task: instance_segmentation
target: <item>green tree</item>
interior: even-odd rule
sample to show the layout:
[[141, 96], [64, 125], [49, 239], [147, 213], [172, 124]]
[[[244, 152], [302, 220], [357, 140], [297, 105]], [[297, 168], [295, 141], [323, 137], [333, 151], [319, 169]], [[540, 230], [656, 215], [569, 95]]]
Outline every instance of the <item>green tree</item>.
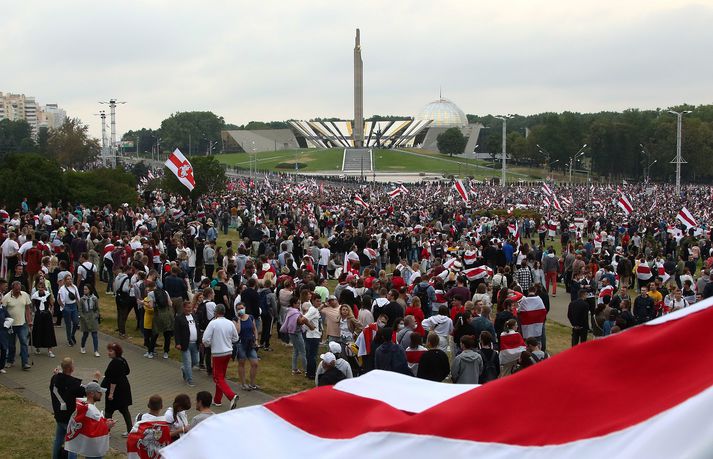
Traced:
[[161, 122], [160, 134], [162, 150], [171, 150], [178, 148], [187, 155], [204, 155], [208, 149], [208, 142], [221, 141], [221, 132], [224, 128], [225, 122], [223, 118], [208, 111], [194, 111], [192, 112], [177, 112]]
[[66, 197], [65, 179], [60, 167], [55, 161], [39, 155], [23, 153], [24, 154], [11, 154], [5, 157], [0, 163], [0, 194], [2, 201], [8, 210], [18, 208], [23, 197], [27, 197], [32, 206], [37, 202], [57, 201]]
[[101, 168], [84, 172], [68, 171], [66, 175], [67, 191], [71, 201], [89, 206], [102, 206], [108, 204], [117, 207], [124, 203], [135, 204], [139, 201], [136, 189], [136, 178], [129, 172], [119, 169]]
[[99, 153], [100, 149], [99, 140], [89, 137], [88, 130], [88, 126], [84, 124], [77, 118], [68, 118], [60, 128], [50, 130], [47, 142], [47, 149], [48, 155], [62, 165], [69, 167], [81, 167], [93, 161]]
[[168, 168], [164, 168], [164, 177], [162, 187], [166, 190], [173, 193], [177, 193], [187, 197], [197, 198], [205, 194], [217, 193], [223, 191], [226, 185], [226, 175], [224, 166], [213, 156], [194, 157], [189, 159], [193, 168], [193, 173], [195, 181], [195, 189], [191, 192], [184, 186]]
[[449, 128], [437, 136], [437, 147], [441, 153], [447, 153], [450, 157], [454, 154], [462, 154], [468, 141], [459, 128]]
[[130, 171], [134, 176], [137, 180], [144, 177], [147, 177], [148, 173], [150, 169], [148, 165], [142, 161], [134, 163], [130, 170]]
[[32, 131], [31, 127], [27, 121], [23, 120], [12, 121], [8, 119], [2, 119], [0, 122], [0, 154], [6, 154], [18, 152], [26, 152], [33, 151], [35, 146], [32, 137]]
[[144, 128], [137, 130], [132, 130], [128, 131], [122, 135], [122, 141], [130, 141], [137, 142], [138, 138], [138, 150], [141, 152], [150, 152], [156, 144], [158, 138], [160, 138], [160, 134], [158, 130]]

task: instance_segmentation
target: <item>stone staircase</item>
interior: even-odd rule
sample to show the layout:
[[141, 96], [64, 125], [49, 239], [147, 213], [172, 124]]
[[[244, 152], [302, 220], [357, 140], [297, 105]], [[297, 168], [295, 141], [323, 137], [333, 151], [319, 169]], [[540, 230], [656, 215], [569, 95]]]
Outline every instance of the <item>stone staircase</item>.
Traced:
[[371, 149], [365, 148], [348, 148], [344, 150], [342, 171], [349, 172], [354, 172], [367, 171], [371, 172], [373, 167], [372, 162], [372, 154]]

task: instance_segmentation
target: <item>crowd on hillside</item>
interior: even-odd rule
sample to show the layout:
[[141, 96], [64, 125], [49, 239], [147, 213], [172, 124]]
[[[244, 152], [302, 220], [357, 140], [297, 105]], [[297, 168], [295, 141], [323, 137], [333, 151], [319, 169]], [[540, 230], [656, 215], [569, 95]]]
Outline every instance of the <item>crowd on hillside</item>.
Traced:
[[[578, 186], [515, 185], [503, 188], [477, 183], [457, 183], [464, 191], [446, 183], [351, 188], [312, 181], [287, 184], [267, 180], [230, 182], [226, 193], [189, 201], [157, 192], [144, 192], [142, 204], [88, 208], [81, 205], [22, 202], [18, 210], [0, 212], [0, 294], [0, 373], [15, 364], [18, 343], [23, 371], [31, 369], [30, 352], [56, 355], [58, 326], [64, 325], [64, 342], [87, 353], [87, 341], [92, 338], [91, 356], [101, 357], [97, 336], [102, 314], [116, 308], [118, 339], [123, 339], [133, 326], [142, 334], [146, 359], [167, 358], [172, 345], [181, 352], [183, 380], [192, 388], [194, 371], [207, 371], [216, 382], [211, 401], [199, 393], [201, 410], [228, 401], [235, 408], [239, 397], [224, 380], [229, 363], [237, 360], [240, 391], [258, 390], [260, 357], [278, 344], [292, 348], [291, 373], [326, 386], [377, 368], [435, 381], [480, 384], [520, 371], [548, 357], [545, 325], [551, 297], [568, 294], [573, 346], [593, 336], [605, 336], [687, 306], [713, 294], [709, 276], [713, 258], [707, 222], [713, 201], [709, 187], [687, 186], [678, 197], [668, 185]], [[106, 418], [121, 412], [129, 434], [133, 427], [128, 363], [122, 358], [120, 344], [106, 350], [112, 362], [92, 394], [107, 392]], [[66, 402], [62, 417], [57, 417], [59, 439], [71, 426]], [[683, 207], [700, 221], [694, 225], [676, 218]], [[625, 214], [616, 202], [625, 195], [634, 208]], [[191, 427], [185, 422], [172, 425], [174, 438]], [[97, 288], [112, 296], [112, 304], [100, 303]], [[64, 361], [60, 374], [70, 374], [71, 363]], [[235, 228], [240, 236], [220, 239]]]

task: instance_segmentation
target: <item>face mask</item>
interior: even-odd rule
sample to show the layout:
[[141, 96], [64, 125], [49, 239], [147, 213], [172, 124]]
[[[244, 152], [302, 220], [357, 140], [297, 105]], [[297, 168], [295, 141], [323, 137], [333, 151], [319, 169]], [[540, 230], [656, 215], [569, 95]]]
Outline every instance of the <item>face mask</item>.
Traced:
[[400, 324], [399, 324], [397, 328], [399, 329], [397, 330], [400, 330], [404, 328], [404, 324], [402, 323]]
[[238, 311], [238, 315], [242, 316], [243, 315], [245, 314], [245, 309], [241, 309], [239, 310]]
[[383, 322], [382, 321], [378, 321], [377, 324], [379, 328], [383, 328], [386, 324]]

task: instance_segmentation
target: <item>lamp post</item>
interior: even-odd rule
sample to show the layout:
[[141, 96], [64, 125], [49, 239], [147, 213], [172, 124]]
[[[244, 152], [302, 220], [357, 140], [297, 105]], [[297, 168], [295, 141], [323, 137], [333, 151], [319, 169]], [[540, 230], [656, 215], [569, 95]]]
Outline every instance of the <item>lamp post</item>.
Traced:
[[676, 194], [680, 195], [681, 168], [681, 164], [685, 164], [687, 162], [681, 157], [682, 137], [682, 115], [691, 113], [691, 111], [684, 111], [678, 112], [671, 110], [668, 112], [677, 116], [677, 124], [676, 147], [676, 157], [670, 162], [676, 164]]
[[646, 174], [646, 181], [647, 183], [650, 179], [650, 167], [654, 165], [657, 161], [658, 160], [654, 160], [654, 161], [650, 163], [647, 167]]
[[506, 185], [506, 176], [507, 170], [506, 157], [507, 153], [506, 146], [506, 131], [507, 119], [512, 117], [510, 115], [505, 115], [501, 116], [496, 116], [494, 117], [503, 121], [502, 130], [502, 161], [501, 184], [504, 188]]
[[572, 179], [573, 165], [576, 159], [584, 154], [584, 150], [587, 146], [587, 144], [584, 144], [577, 153], [570, 158], [569, 167], [569, 181], [570, 185], [572, 183]]

